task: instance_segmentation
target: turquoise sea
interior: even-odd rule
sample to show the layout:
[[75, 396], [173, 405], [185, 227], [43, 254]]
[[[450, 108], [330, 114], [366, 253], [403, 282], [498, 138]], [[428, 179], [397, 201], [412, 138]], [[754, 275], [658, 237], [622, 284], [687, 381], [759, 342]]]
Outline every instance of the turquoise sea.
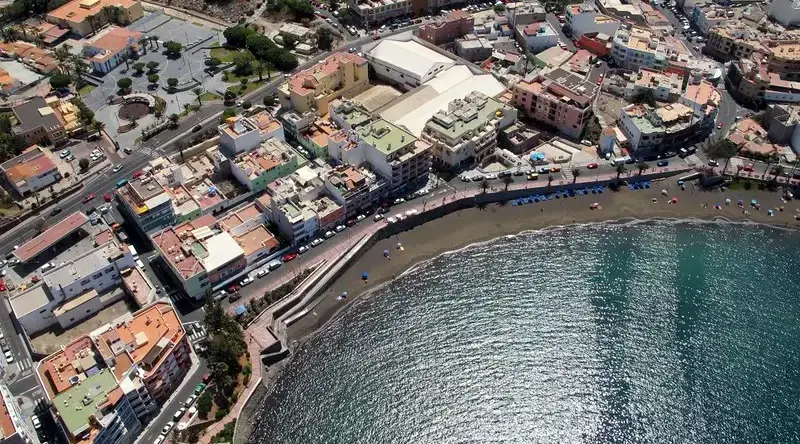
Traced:
[[509, 237], [451, 252], [421, 264], [393, 282], [373, 291], [299, 348], [260, 411], [250, 443], [800, 443], [800, 234], [756, 225], [683, 222], [651, 222], [626, 225], [602, 225], [557, 229]]

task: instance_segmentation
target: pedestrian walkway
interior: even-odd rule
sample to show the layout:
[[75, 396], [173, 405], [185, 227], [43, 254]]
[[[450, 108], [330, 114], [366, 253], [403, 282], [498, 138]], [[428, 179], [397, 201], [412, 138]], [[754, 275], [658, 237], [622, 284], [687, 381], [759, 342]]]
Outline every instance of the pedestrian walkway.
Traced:
[[21, 373], [32, 368], [32, 362], [30, 358], [26, 358], [22, 360], [17, 362], [16, 364], [18, 368], [20, 373]]

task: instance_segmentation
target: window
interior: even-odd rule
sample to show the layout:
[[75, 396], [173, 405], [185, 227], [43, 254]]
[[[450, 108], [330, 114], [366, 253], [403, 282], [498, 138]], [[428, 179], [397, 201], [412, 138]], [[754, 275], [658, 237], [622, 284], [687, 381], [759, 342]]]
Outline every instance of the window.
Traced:
[[98, 279], [102, 278], [103, 273], [101, 272], [99, 273], [98, 273], [92, 276], [92, 279]]
[[90, 281], [90, 279], [85, 279], [80, 282], [81, 285], [87, 285]]

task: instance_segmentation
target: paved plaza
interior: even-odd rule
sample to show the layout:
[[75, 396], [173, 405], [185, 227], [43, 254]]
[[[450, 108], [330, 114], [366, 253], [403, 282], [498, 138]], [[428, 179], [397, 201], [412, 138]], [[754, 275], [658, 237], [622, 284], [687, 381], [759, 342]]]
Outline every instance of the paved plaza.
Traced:
[[[131, 29], [140, 31], [146, 36], [157, 36], [159, 43], [158, 51], [148, 45], [146, 54], [142, 53], [138, 60], [129, 62], [130, 69], [123, 63], [102, 77], [103, 83], [84, 97], [84, 101], [96, 114], [96, 118], [106, 124], [107, 131], [122, 147], [133, 146], [141, 134], [141, 128], [154, 123], [156, 118], [151, 114], [137, 121], [139, 128], [119, 135], [116, 129], [127, 123], [118, 117], [119, 106], [108, 105], [108, 99], [118, 93], [117, 80], [128, 76], [132, 81], [131, 91], [148, 93], [163, 98], [167, 104], [164, 116], [183, 112], [185, 104], [196, 103], [197, 97], [192, 91], [193, 87], [183, 92], [169, 93], [163, 89], [169, 78], [177, 78], [180, 86], [195, 79], [205, 91], [221, 94], [230, 85], [222, 81], [220, 73], [212, 77], [204, 71], [204, 61], [209, 55], [209, 47], [218, 40], [218, 32], [156, 12], [148, 15], [130, 26]], [[139, 77], [134, 75], [133, 64], [139, 62], [146, 63], [152, 61], [158, 62], [159, 88], [150, 90], [147, 71]], [[179, 59], [169, 59], [164, 55], [163, 43], [171, 40], [177, 41], [184, 46]]]

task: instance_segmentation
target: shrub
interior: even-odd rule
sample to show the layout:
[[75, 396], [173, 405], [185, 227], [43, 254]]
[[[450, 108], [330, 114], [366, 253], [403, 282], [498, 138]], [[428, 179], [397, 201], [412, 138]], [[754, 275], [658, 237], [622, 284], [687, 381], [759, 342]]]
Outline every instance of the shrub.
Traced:
[[249, 101], [244, 101], [242, 105], [243, 109], [247, 110], [248, 109], [252, 107], [252, 103]]
[[50, 84], [53, 89], [59, 89], [66, 88], [73, 81], [72, 77], [66, 74], [57, 73], [50, 77]]
[[89, 168], [89, 160], [85, 158], [81, 158], [79, 161], [79, 168], [84, 171]]

